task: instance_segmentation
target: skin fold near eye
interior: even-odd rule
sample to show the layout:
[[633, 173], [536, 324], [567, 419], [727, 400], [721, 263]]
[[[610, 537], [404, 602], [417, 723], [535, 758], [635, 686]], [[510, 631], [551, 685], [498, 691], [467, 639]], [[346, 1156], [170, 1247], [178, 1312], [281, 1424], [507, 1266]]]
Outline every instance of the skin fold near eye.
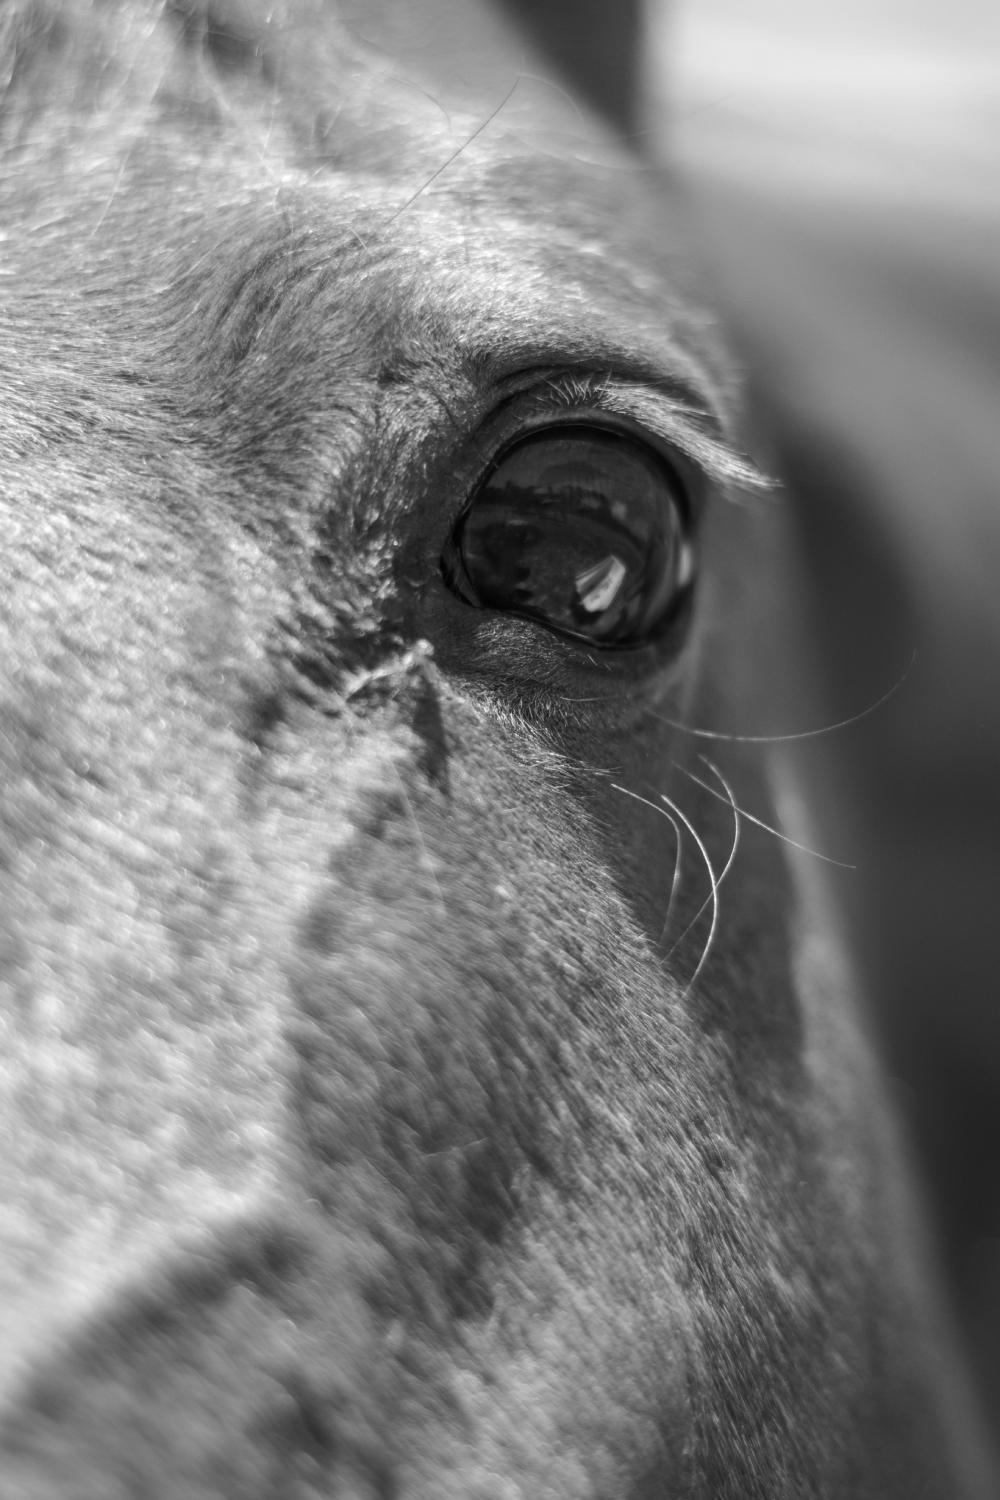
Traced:
[[652, 637], [672, 618], [689, 585], [693, 569], [686, 501], [681, 483], [655, 450], [628, 434], [580, 424], [565, 424], [533, 432], [502, 452], [487, 473], [454, 530], [454, 558], [445, 566], [449, 583], [467, 603], [529, 617], [558, 632], [608, 646], [635, 645]]

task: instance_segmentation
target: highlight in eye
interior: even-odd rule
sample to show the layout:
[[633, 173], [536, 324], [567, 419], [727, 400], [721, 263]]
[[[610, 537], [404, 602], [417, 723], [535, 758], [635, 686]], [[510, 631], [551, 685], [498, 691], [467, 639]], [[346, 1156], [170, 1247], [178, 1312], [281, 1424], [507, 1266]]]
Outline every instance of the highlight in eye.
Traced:
[[629, 433], [578, 423], [564, 423], [532, 431], [502, 450], [485, 474], [456, 526], [442, 566], [449, 585], [466, 603], [530, 618], [561, 634], [606, 647], [635, 646], [653, 638], [673, 619], [694, 578], [694, 554], [685, 487], [657, 449]]

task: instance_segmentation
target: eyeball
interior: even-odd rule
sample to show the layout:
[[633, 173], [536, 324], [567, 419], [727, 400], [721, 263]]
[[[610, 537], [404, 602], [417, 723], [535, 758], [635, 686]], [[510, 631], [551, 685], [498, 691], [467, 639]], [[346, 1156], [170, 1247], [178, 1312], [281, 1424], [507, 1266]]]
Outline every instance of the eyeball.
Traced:
[[658, 449], [625, 432], [579, 423], [566, 423], [533, 430], [502, 449], [486, 471], [457, 522], [442, 562], [446, 582], [467, 604], [531, 619], [562, 635], [606, 648], [643, 645], [667, 627], [690, 589], [694, 576], [694, 553], [686, 489]]

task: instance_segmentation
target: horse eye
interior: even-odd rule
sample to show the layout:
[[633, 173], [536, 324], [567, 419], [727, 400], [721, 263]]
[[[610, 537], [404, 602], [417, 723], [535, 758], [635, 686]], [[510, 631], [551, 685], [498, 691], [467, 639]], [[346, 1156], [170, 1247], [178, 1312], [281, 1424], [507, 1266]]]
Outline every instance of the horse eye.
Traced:
[[536, 430], [500, 452], [457, 522], [442, 568], [450, 588], [469, 604], [528, 617], [561, 634], [608, 647], [641, 645], [673, 619], [692, 582], [694, 558], [684, 486], [657, 451], [628, 434], [577, 423]]

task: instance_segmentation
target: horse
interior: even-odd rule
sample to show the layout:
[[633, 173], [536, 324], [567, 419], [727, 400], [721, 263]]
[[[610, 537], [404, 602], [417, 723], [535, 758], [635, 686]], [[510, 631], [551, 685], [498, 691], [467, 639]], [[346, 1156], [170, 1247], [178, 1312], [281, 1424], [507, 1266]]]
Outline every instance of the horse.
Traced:
[[[763, 717], [778, 667], [809, 691], [809, 643], [788, 617], [789, 519], [773, 484], [748, 455], [739, 374], [693, 267], [683, 225], [630, 157], [555, 88], [513, 73], [500, 41], [482, 51], [432, 5], [337, 11], [311, 0], [13, 0], [3, 13], [0, 187], [3, 259], [0, 972], [4, 993], [1, 1492], [24, 1497], [372, 1497], [578, 1500], [986, 1497], [988, 1466], [887, 1087], [794, 769]], [[440, 39], [463, 77], [453, 101], [420, 77]]]

